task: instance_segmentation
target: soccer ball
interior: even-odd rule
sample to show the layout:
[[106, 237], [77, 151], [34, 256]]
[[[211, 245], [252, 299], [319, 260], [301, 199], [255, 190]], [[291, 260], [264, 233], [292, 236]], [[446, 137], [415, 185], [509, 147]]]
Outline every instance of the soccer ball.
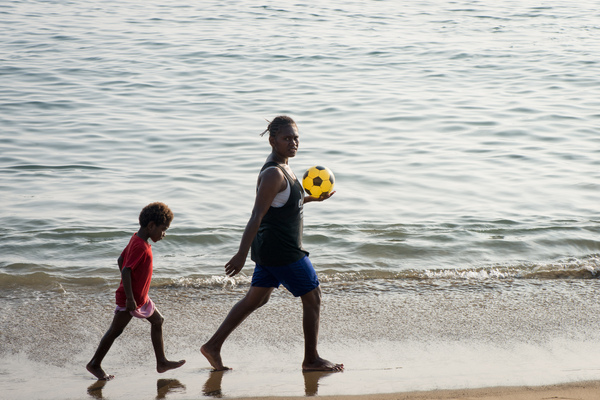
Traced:
[[314, 166], [307, 169], [303, 176], [302, 184], [307, 194], [314, 197], [319, 197], [323, 194], [329, 193], [333, 190], [335, 178], [331, 170], [322, 166]]

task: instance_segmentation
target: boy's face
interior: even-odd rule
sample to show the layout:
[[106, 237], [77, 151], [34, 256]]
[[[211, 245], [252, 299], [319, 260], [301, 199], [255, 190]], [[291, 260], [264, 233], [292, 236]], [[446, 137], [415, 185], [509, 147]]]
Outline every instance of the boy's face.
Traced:
[[150, 239], [154, 242], [157, 242], [161, 240], [166, 236], [166, 232], [170, 225], [170, 223], [163, 224], [157, 225], [155, 222], [151, 221], [148, 225], [148, 231]]

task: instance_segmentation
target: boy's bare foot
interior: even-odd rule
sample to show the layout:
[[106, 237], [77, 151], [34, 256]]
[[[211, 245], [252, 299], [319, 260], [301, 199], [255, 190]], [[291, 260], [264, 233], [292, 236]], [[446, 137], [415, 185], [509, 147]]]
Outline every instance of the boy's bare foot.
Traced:
[[110, 375], [106, 374], [100, 366], [101, 365], [95, 365], [90, 362], [86, 365], [86, 369], [91, 373], [99, 380], [103, 380], [107, 381], [113, 379], [115, 375]]
[[166, 361], [161, 363], [157, 363], [157, 372], [162, 373], [166, 372], [166, 371], [178, 368], [185, 364], [186, 360], [174, 361], [170, 361]]
[[214, 371], [220, 371], [229, 370], [230, 368], [223, 365], [221, 357], [220, 352], [216, 352], [209, 350], [205, 344], [201, 348], [201, 352], [207, 359], [211, 365], [214, 369]]
[[302, 367], [303, 372], [318, 371], [342, 372], [344, 368], [344, 364], [335, 364], [327, 360], [319, 358], [313, 362], [303, 362]]

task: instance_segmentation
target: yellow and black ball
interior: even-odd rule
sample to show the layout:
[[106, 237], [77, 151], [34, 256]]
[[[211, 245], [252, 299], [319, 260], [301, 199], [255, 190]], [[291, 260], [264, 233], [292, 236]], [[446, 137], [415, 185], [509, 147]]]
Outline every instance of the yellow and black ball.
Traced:
[[307, 194], [313, 197], [319, 197], [324, 194], [328, 194], [333, 190], [335, 179], [334, 175], [331, 170], [326, 167], [320, 166], [314, 166], [307, 169], [303, 176], [302, 184]]

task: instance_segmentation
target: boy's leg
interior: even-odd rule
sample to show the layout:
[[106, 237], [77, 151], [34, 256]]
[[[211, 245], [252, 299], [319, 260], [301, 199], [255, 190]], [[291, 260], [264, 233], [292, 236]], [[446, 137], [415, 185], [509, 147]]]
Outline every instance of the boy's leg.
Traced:
[[303, 307], [303, 328], [305, 339], [305, 357], [302, 366], [303, 371], [343, 371], [343, 364], [335, 364], [320, 357], [317, 350], [318, 335], [320, 315], [321, 293], [319, 286], [317, 288], [301, 296]]
[[115, 313], [112, 323], [108, 330], [102, 338], [98, 347], [93, 357], [86, 367], [88, 371], [98, 378], [100, 380], [110, 380], [115, 376], [106, 374], [101, 367], [101, 363], [117, 337], [122, 333], [124, 329], [130, 321], [132, 317], [128, 311], [119, 311]]
[[151, 323], [151, 338], [157, 361], [157, 371], [161, 373], [180, 367], [185, 363], [185, 360], [175, 361], [169, 361], [166, 357], [164, 350], [164, 346], [162, 330], [162, 326], [164, 319], [158, 310], [159, 309], [155, 309], [154, 313], [146, 319]]
[[265, 287], [251, 286], [245, 297], [235, 304], [213, 336], [201, 347], [201, 351], [216, 371], [230, 369], [223, 365], [220, 354], [222, 345], [229, 335], [254, 311], [268, 302], [274, 287]]

